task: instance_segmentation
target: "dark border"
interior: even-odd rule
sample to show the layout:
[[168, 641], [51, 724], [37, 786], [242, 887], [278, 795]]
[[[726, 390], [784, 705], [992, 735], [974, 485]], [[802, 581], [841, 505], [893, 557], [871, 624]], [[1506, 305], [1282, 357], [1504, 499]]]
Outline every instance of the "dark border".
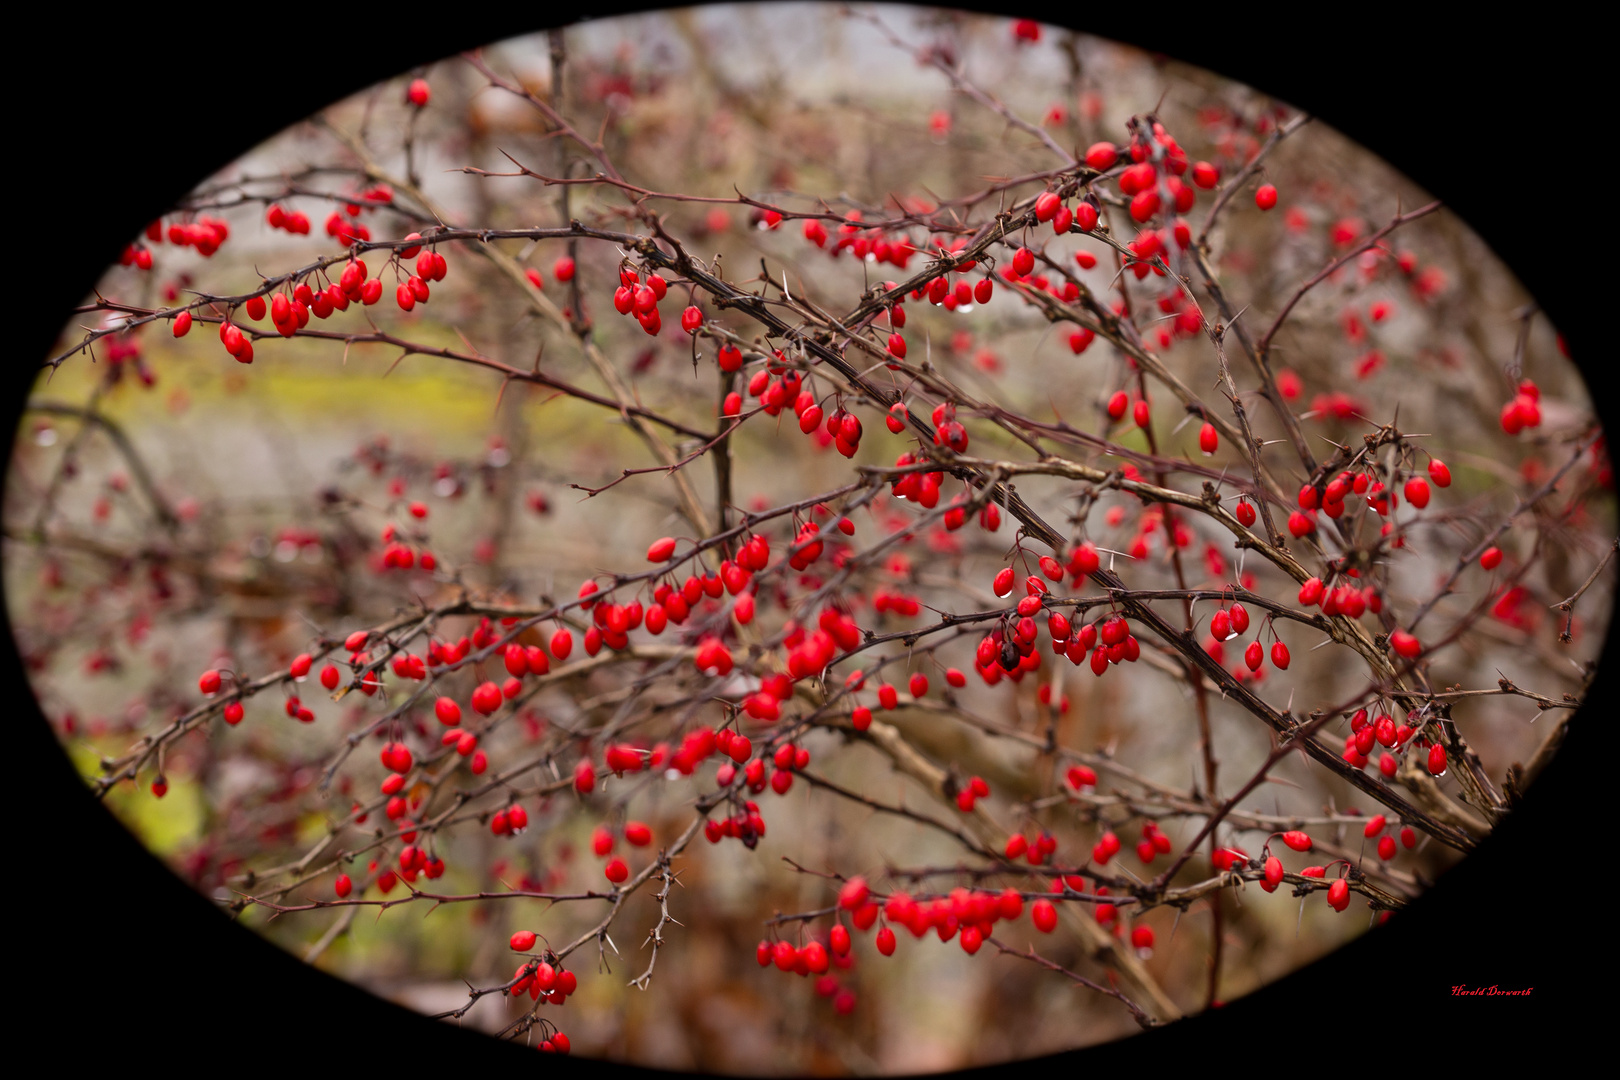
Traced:
[[[66, 313], [129, 239], [173, 197], [282, 127], [377, 80], [468, 47], [544, 27], [549, 17], [463, 9], [447, 30], [426, 9], [384, 15], [259, 8], [249, 17], [216, 12], [156, 23], [147, 9], [126, 9], [86, 25], [46, 14], [54, 33], [34, 32], [52, 75], [13, 76], [13, 318], [24, 339], [10, 367], [5, 430], [15, 430], [27, 390]], [[1139, 45], [1237, 78], [1318, 115], [1447, 201], [1517, 273], [1565, 334], [1613, 431], [1616, 404], [1590, 363], [1599, 353], [1594, 314], [1608, 307], [1606, 282], [1578, 265], [1602, 250], [1605, 179], [1594, 168], [1607, 134], [1589, 131], [1582, 74], [1597, 64], [1595, 44], [1522, 16], [1466, 34], [1451, 20], [1335, 9], [1336, 27], [1301, 20], [1299, 9], [1275, 5], [1206, 6], [1178, 17], [1130, 4], [1116, 10], [1028, 3], [1017, 12]], [[28, 692], [7, 627], [0, 621], [0, 674], [17, 704], [24, 797], [15, 804], [12, 932], [43, 948], [12, 977], [21, 984], [24, 1042], [43, 1046], [68, 1021], [81, 1048], [159, 1063], [306, 1063], [312, 1070], [444, 1061], [536, 1063], [532, 1054], [420, 1019], [325, 976], [228, 923], [158, 864], [84, 792]], [[1608, 923], [1557, 884], [1588, 872], [1590, 790], [1602, 781], [1593, 718], [1614, 716], [1615, 634], [1610, 635], [1601, 678], [1559, 758], [1494, 838], [1392, 925], [1230, 1007], [1149, 1035], [1040, 1064], [1133, 1067], [1231, 1053], [1249, 1066], [1352, 1059], [1483, 1062], [1506, 1042], [1530, 1043], [1545, 1023], [1559, 1021], [1561, 1047], [1592, 1038], [1582, 1018], [1599, 996]], [[1448, 993], [1452, 984], [1537, 987], [1530, 1000], [1460, 1001]], [[592, 2], [593, 16], [649, 6]], [[547, 1060], [545, 1067], [608, 1069], [599, 1063]], [[1599, 968], [1576, 985], [1576, 967]]]

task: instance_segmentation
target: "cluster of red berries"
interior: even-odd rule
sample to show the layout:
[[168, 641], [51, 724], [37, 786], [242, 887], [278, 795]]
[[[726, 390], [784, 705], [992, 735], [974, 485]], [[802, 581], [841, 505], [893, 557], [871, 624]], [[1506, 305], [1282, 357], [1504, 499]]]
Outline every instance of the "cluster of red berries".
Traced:
[[[1024, 914], [1024, 898], [1017, 890], [1008, 888], [998, 892], [957, 888], [946, 896], [920, 901], [902, 892], [891, 893], [883, 907], [885, 923], [902, 925], [918, 940], [932, 930], [942, 943], [957, 938], [963, 951], [975, 955], [994, 931], [995, 923], [1015, 921]], [[1056, 926], [1056, 911], [1049, 900], [1035, 900], [1031, 914], [1037, 930], [1048, 934]], [[890, 929], [886, 924], [880, 934], [878, 945], [883, 948], [882, 932]], [[894, 949], [891, 936], [885, 956]]]
[[[543, 997], [550, 1003], [560, 1005], [577, 990], [578, 978], [572, 971], [564, 970], [543, 959], [526, 961], [514, 971], [512, 986], [506, 991], [512, 998], [527, 993], [533, 1001]], [[526, 952], [534, 946], [536, 935], [529, 931], [520, 931], [513, 935], [510, 944], [513, 951]], [[555, 1048], [566, 1053], [567, 1042]]]
[[424, 549], [419, 553], [412, 547], [399, 539], [399, 530], [391, 524], [384, 528], [381, 535], [383, 546], [378, 557], [377, 568], [381, 570], [397, 569], [402, 570], [410, 570], [419, 566], [422, 571], [431, 572], [438, 568], [437, 558], [431, 551]]
[[143, 271], [152, 269], [153, 263], [153, 256], [150, 248], [138, 243], [126, 246], [120, 256], [120, 265], [125, 267], [134, 266]]
[[310, 221], [307, 215], [301, 211], [289, 210], [278, 203], [272, 203], [266, 212], [266, 221], [270, 228], [285, 231], [293, 235], [307, 235], [310, 230]]
[[1519, 384], [1515, 396], [1501, 408], [1500, 421], [1503, 431], [1510, 435], [1516, 435], [1523, 430], [1538, 427], [1542, 421], [1539, 405], [1540, 392], [1535, 383], [1528, 379], [1523, 379]]
[[1151, 420], [1150, 404], [1145, 397], [1137, 398], [1133, 405], [1128, 393], [1124, 390], [1119, 390], [1112, 395], [1107, 403], [1106, 410], [1110, 420], [1117, 422], [1121, 420], [1129, 408], [1132, 413], [1132, 418], [1137, 427], [1146, 429], [1149, 425]]
[[[821, 446], [834, 445], [839, 453], [846, 458], [852, 458], [858, 449], [863, 430], [861, 422], [855, 414], [840, 407], [825, 417], [824, 435], [821, 435], [823, 415], [823, 411], [812, 393], [806, 390], [800, 390], [793, 400], [793, 409], [798, 417], [801, 433], [820, 435], [822, 439]], [[761, 403], [765, 403], [771, 388], [767, 387]]]
[[[367, 871], [381, 894], [387, 895], [401, 879], [412, 885], [421, 876], [437, 880], [447, 869], [442, 859], [429, 855], [415, 844], [417, 834], [414, 828], [407, 828], [400, 834], [406, 845], [399, 855], [399, 871], [383, 867], [378, 860], [370, 860]], [[334, 891], [339, 899], [346, 899], [353, 891], [353, 880], [346, 874], [339, 874], [334, 882]]]
[[1156, 821], [1150, 821], [1144, 823], [1142, 830], [1142, 840], [1138, 843], [1136, 851], [1139, 859], [1145, 864], [1152, 863], [1160, 854], [1170, 854], [1172, 843], [1168, 835], [1162, 832]]
[[528, 827], [528, 813], [521, 804], [514, 803], [506, 808], [495, 812], [491, 817], [490, 828], [493, 835], [500, 836], [518, 836]]
[[763, 678], [761, 690], [746, 697], [742, 704], [743, 712], [757, 721], [769, 723], [780, 719], [780, 703], [792, 697], [791, 680], [786, 676], [778, 674]]
[[[880, 615], [891, 613], [903, 618], [910, 618], [918, 615], [922, 608], [921, 601], [916, 597], [887, 586], [879, 586], [872, 593], [873, 612]], [[947, 529], [960, 528], [961, 521], [952, 525], [952, 514], [948, 510], [945, 521]], [[965, 514], [960, 517], [965, 521]]]
[[346, 216], [341, 211], [333, 211], [323, 224], [326, 235], [336, 240], [341, 246], [348, 247], [356, 243], [369, 242], [372, 236], [369, 228], [355, 218]]
[[963, 424], [956, 419], [956, 407], [954, 403], [946, 402], [936, 406], [932, 414], [935, 427], [934, 444], [938, 447], [948, 447], [952, 452], [965, 453], [969, 443], [969, 436]]
[[1003, 854], [1009, 861], [1024, 857], [1032, 867], [1041, 865], [1055, 853], [1057, 846], [1056, 838], [1046, 830], [1042, 829], [1040, 835], [1032, 842], [1022, 832], [1013, 834], [1004, 845]]
[[813, 677], [822, 672], [840, 650], [850, 651], [863, 639], [859, 628], [847, 614], [830, 607], [819, 615], [816, 629], [809, 631], [795, 622], [788, 626], [782, 643], [787, 652], [788, 672], [794, 680]]
[[[1062, 302], [1069, 303], [1079, 299], [1081, 286], [1073, 280], [1055, 280], [1044, 274], [1034, 274], [1035, 258], [1034, 252], [1029, 247], [1020, 247], [1014, 253], [1010, 267], [1002, 267], [998, 272], [1002, 278], [1010, 284], [1022, 286], [1045, 292]], [[1096, 265], [1095, 257], [1086, 252], [1078, 252], [1075, 259], [1084, 270]], [[1076, 349], [1073, 334], [1070, 339], [1071, 347], [1078, 354], [1091, 342], [1084, 332], [1077, 332], [1083, 343]]]
[[402, 311], [411, 311], [417, 303], [426, 303], [430, 296], [429, 281], [442, 281], [448, 271], [445, 258], [437, 252], [425, 251], [418, 256], [415, 265], [416, 273], [396, 287], [396, 302]]
[[[652, 839], [652, 829], [643, 822], [631, 821], [624, 826], [624, 837], [631, 846], [644, 847], [650, 844]], [[594, 830], [592, 840], [593, 852], [599, 857], [608, 858], [612, 853], [616, 838], [610, 829], [600, 826]], [[604, 868], [604, 876], [615, 885], [625, 882], [629, 875], [629, 868], [622, 858], [612, 857]]]
[[[943, 472], [935, 470], [924, 472], [908, 472], [898, 476], [891, 482], [891, 490], [897, 498], [913, 501], [925, 509], [932, 509], [937, 506], [944, 479]], [[907, 451], [898, 456], [895, 462], [895, 468], [906, 468], [925, 460]]]
[[[837, 228], [838, 238], [829, 251], [829, 256], [836, 257], [847, 250], [859, 260], [893, 265], [902, 271], [906, 269], [911, 258], [921, 250], [904, 233], [887, 233], [880, 229], [863, 229], [861, 225], [862, 211], [851, 209], [846, 220]], [[804, 239], [826, 250], [829, 236], [825, 223], [817, 218], [806, 218], [802, 231]], [[762, 215], [761, 226], [773, 230], [781, 221], [781, 214], [771, 209]]]
[[[800, 948], [785, 940], [770, 941], [762, 940], [756, 949], [756, 959], [761, 967], [775, 966], [778, 970], [803, 976], [817, 975], [816, 989], [818, 996], [831, 998], [834, 1009], [839, 1015], [849, 1015], [857, 1005], [854, 992], [840, 984], [837, 978], [829, 973], [829, 969], [849, 970], [856, 965], [849, 930], [840, 922], [833, 925], [827, 934], [826, 943], [814, 939]], [[876, 914], [876, 905], [871, 905], [873, 919]]]
[[1358, 769], [1367, 767], [1375, 743], [1391, 752], [1380, 754], [1379, 770], [1387, 778], [1393, 778], [1399, 767], [1399, 758], [1413, 745], [1427, 750], [1426, 763], [1431, 775], [1442, 776], [1447, 770], [1446, 752], [1443, 746], [1422, 736], [1413, 742], [1418, 729], [1408, 723], [1398, 724], [1386, 713], [1370, 719], [1367, 709], [1358, 710], [1352, 717], [1350, 734], [1346, 737], [1343, 759]]
[[226, 221], [201, 214], [193, 221], [171, 223], [165, 231], [160, 221], [154, 222], [147, 227], [145, 234], [147, 241], [154, 244], [160, 243], [166, 238], [170, 244], [181, 247], [193, 247], [205, 258], [212, 256], [229, 237], [230, 229]]
[[668, 282], [656, 273], [650, 273], [644, 284], [638, 272], [626, 265], [619, 271], [620, 285], [615, 292], [613, 300], [615, 309], [622, 315], [633, 316], [649, 336], [655, 336], [660, 332], [662, 324], [658, 304], [667, 294]]

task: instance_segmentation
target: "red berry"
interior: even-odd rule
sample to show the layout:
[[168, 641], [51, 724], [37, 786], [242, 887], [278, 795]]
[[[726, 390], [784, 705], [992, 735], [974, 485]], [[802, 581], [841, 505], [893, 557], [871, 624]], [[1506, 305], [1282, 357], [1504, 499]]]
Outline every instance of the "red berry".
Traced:
[[1325, 590], [1323, 583], [1319, 578], [1312, 577], [1303, 584], [1298, 595], [1299, 604], [1307, 607], [1315, 606], [1322, 600]]
[[573, 645], [573, 638], [571, 633], [567, 628], [556, 630], [550, 641], [550, 649], [553, 656], [559, 661], [565, 661], [571, 652]]
[[1110, 142], [1097, 142], [1088, 148], [1085, 155], [1085, 162], [1088, 167], [1100, 172], [1108, 170], [1118, 161], [1118, 149]]
[[1264, 866], [1265, 882], [1274, 888], [1281, 882], [1284, 872], [1281, 860], [1273, 856], [1266, 859]]
[[1500, 565], [1503, 559], [1503, 553], [1498, 547], [1492, 546], [1484, 551], [1480, 557], [1480, 566], [1486, 570], [1494, 570]]
[[1133, 196], [1129, 206], [1129, 211], [1133, 220], [1139, 223], [1145, 223], [1161, 208], [1161, 198], [1156, 187], [1152, 187], [1138, 192]]
[[1218, 446], [1218, 432], [1213, 424], [1207, 422], [1202, 425], [1199, 436], [1199, 444], [1202, 451], [1208, 455], [1214, 454]]
[[1051, 933], [1057, 926], [1057, 913], [1053, 904], [1045, 899], [1035, 900], [1031, 907], [1031, 916], [1035, 926], [1041, 933]]
[[499, 709], [503, 696], [501, 690], [495, 683], [486, 681], [478, 686], [474, 691], [471, 698], [471, 703], [474, 710], [485, 716], [489, 716]]
[[896, 947], [896, 937], [892, 929], [887, 926], [883, 926], [878, 931], [875, 937], [875, 944], [879, 952], [885, 956], [892, 956]]
[[1428, 769], [1433, 776], [1442, 776], [1447, 770], [1447, 756], [1444, 747], [1437, 743], [1430, 750], [1427, 762]]
[[1256, 512], [1253, 506], [1246, 498], [1239, 501], [1234, 511], [1234, 515], [1241, 525], [1246, 528], [1253, 526], [1256, 520]]
[[1349, 904], [1349, 886], [1347, 881], [1342, 878], [1337, 880], [1329, 887], [1327, 899], [1329, 904], [1337, 911], [1343, 912]]
[[1286, 670], [1290, 662], [1290, 653], [1285, 644], [1279, 640], [1272, 645], [1271, 652], [1271, 658], [1274, 665], [1280, 670]]
[[1451, 474], [1449, 469], [1440, 459], [1431, 459], [1428, 468], [1430, 478], [1436, 486], [1443, 488], [1449, 487], [1451, 483]]
[[409, 103], [417, 108], [424, 108], [430, 99], [430, 87], [424, 79], [416, 78], [408, 85], [406, 97]]
[[615, 884], [621, 883], [627, 879], [629, 875], [628, 867], [622, 859], [615, 857], [607, 864], [604, 870], [604, 874], [609, 881]]
[[1276, 187], [1270, 184], [1264, 184], [1256, 191], [1255, 200], [1257, 207], [1263, 211], [1268, 211], [1276, 206], [1278, 199], [1278, 193]]
[[1389, 643], [1396, 653], [1406, 659], [1414, 658], [1421, 653], [1422, 647], [1418, 639], [1410, 633], [1404, 630], [1397, 629], [1390, 634]]
[[509, 944], [511, 949], [518, 952], [525, 952], [531, 949], [536, 942], [537, 936], [535, 932], [522, 929], [511, 936]]
[[1420, 477], [1411, 477], [1406, 482], [1403, 489], [1407, 501], [1415, 507], [1421, 509], [1427, 506], [1430, 498], [1430, 490], [1428, 482]]

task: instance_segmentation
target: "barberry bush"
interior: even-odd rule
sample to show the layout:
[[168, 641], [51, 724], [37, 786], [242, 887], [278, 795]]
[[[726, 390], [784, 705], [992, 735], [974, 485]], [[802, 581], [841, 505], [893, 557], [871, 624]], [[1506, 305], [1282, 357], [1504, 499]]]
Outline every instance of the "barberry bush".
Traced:
[[[5, 506], [8, 615], [35, 694], [91, 790], [180, 876], [246, 927], [385, 998], [542, 1050], [724, 1071], [910, 1069], [1003, 1060], [1152, 1028], [1246, 993], [1391, 920], [1514, 814], [1588, 694], [1612, 599], [1613, 475], [1591, 401], [1547, 318], [1447, 209], [1307, 115], [1230, 83], [1033, 22], [890, 9], [771, 14], [748, 8], [670, 14], [517, 39], [410, 73], [322, 112], [200, 185], [132, 241], [52, 349], [16, 436]], [[857, 99], [834, 62], [851, 54], [864, 72]], [[771, 72], [792, 68], [803, 83], [766, 93]]]

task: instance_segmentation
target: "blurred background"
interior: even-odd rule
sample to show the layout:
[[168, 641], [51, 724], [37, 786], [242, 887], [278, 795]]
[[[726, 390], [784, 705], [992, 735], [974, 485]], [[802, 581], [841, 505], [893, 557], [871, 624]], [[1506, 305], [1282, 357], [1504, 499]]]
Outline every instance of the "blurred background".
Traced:
[[[203, 326], [177, 341], [153, 328], [66, 363], [38, 387], [18, 435], [6, 492], [6, 590], [15, 632], [43, 707], [85, 775], [194, 698], [196, 673], [223, 660], [256, 674], [286, 662], [320, 628], [342, 635], [454, 577], [525, 602], [600, 570], [638, 569], [647, 542], [678, 527], [667, 487], [650, 474], [588, 501], [568, 484], [596, 487], [650, 460], [638, 440], [589, 405], [513, 386], [442, 360], [304, 339], [267, 343], [253, 368], [232, 365]], [[908, 938], [892, 961], [858, 950], [856, 1012], [843, 1019], [799, 981], [751, 963], [763, 916], [825, 905], [826, 885], [780, 862], [864, 870], [955, 861], [954, 848], [801, 784], [783, 798], [759, 849], [691, 848], [671, 912], [681, 921], [646, 994], [624, 987], [654, 909], [641, 897], [626, 906], [613, 977], [583, 976], [565, 1023], [578, 1052], [664, 1066], [721, 1071], [901, 1072], [986, 1063], [1108, 1039], [1135, 1029], [1123, 1011], [1013, 961]], [[658, 190], [726, 198], [736, 189], [786, 206], [881, 214], [890, 195], [939, 203], [1057, 162], [867, 25], [806, 5], [675, 11], [570, 29], [564, 100], [630, 181]], [[1416, 258], [1410, 275], [1387, 260], [1314, 290], [1279, 339], [1312, 434], [1345, 441], [1364, 430], [1333, 393], [1380, 421], [1395, 409], [1457, 480], [1413, 534], [1413, 555], [1393, 568], [1391, 601], [1409, 610], [1517, 493], [1561, 464], [1592, 406], [1545, 318], [1530, 321], [1522, 366], [1542, 386], [1543, 429], [1511, 443], [1496, 425], [1526, 294], [1471, 233], [1443, 212], [1397, 233], [1392, 246]], [[1067, 147], [1125, 137], [1124, 120], [1152, 107], [1192, 156], [1239, 163], [1279, 120], [1276, 103], [1200, 71], [1048, 27], [1038, 44], [1017, 45], [1007, 20], [880, 7], [879, 17], [916, 47], [949, 50], [976, 81]], [[367, 715], [306, 693], [319, 719], [301, 728], [261, 700], [242, 727], [182, 743], [168, 758], [166, 798], [124, 785], [107, 804], [199, 891], [225, 897], [232, 877], [303, 852], [342, 810], [307, 791], [334, 737]], [[556, 170], [559, 140], [543, 138], [536, 114], [457, 61], [427, 70], [433, 106], [413, 117], [399, 79], [327, 112], [459, 220], [503, 228], [560, 223], [558, 193], [528, 179], [475, 178], [452, 168]], [[1266, 318], [1344, 243], [1428, 196], [1316, 123], [1267, 159], [1282, 200], [1269, 216], [1237, 203], [1215, 239], [1228, 292]], [[230, 222], [231, 240], [213, 257], [153, 244], [154, 269], [111, 268], [100, 295], [151, 308], [192, 285], [237, 293], [337, 245], [266, 228], [267, 203], [306, 209], [317, 234], [336, 197], [359, 196], [346, 153], [325, 128], [301, 126], [230, 167], [180, 206]], [[1122, 360], [1100, 344], [1076, 357], [1062, 333], [1007, 295], [959, 314], [909, 304], [907, 335], [955, 383], [1017, 412], [1099, 430], [1099, 406], [1123, 380]], [[313, 961], [384, 996], [433, 1013], [465, 1002], [465, 985], [506, 978], [505, 936], [522, 925], [567, 937], [592, 921], [569, 910], [469, 904], [355, 919]], [[1591, 658], [1608, 625], [1609, 582], [1595, 584], [1566, 651], [1546, 607], [1579, 587], [1613, 536], [1613, 502], [1591, 469], [1592, 505], [1551, 522], [1524, 595], [1437, 660], [1436, 681], [1490, 687], [1498, 672], [1554, 696], [1580, 683], [1565, 654]], [[1188, 699], [1175, 679], [1143, 671], [1131, 683], [1066, 674], [1070, 747], [1109, 752], [1153, 783], [1186, 789], [1196, 761]], [[546, 370], [584, 386], [592, 375], [578, 354], [547, 336], [480, 260], [450, 248], [450, 275], [418, 313], [379, 312], [413, 342], [474, 347], [523, 367], [548, 344]], [[763, 260], [828, 310], [845, 309], [880, 271], [809, 248], [794, 225], [761, 232], [743, 207], [666, 201], [667, 227], [742, 280]], [[702, 427], [713, 422], [713, 382], [675, 326], [655, 341], [607, 309], [617, 252], [582, 243], [579, 270], [606, 351], [648, 405]], [[1299, 904], [1254, 893], [1229, 912], [1224, 999], [1236, 998], [1367, 930], [1364, 919]], [[560, 803], [509, 845], [483, 833], [453, 838], [451, 884], [470, 891], [505, 871], [567, 886], [598, 883], [588, 816]], [[800, 499], [844, 481], [848, 464], [795, 431], [750, 423], [738, 452], [737, 504]], [[958, 551], [910, 547], [908, 565], [872, 575], [942, 608], [977, 605], [1011, 538], [955, 533]], [[1008, 806], [1054, 789], [1031, 758], [924, 714], [896, 722], [934, 756], [983, 773]], [[1210, 920], [1150, 912], [1162, 942], [1149, 967], [1184, 1009], [1200, 1008]], [[1488, 698], [1457, 713], [1493, 778], [1539, 745], [1529, 704]], [[1337, 700], [1360, 685], [1336, 653], [1293, 638], [1296, 665], [1260, 686], [1270, 699], [1308, 708]], [[445, 573], [401, 582], [372, 572], [377, 533], [419, 498]], [[805, 740], [832, 780], [899, 799], [905, 784], [867, 749], [822, 732]], [[1256, 807], [1312, 816], [1355, 800], [1293, 762]], [[963, 692], [964, 709], [1034, 732], [1044, 714], [1033, 681]], [[556, 92], [544, 35], [491, 46], [485, 61], [544, 97]], [[1271, 744], [1237, 709], [1215, 708], [1223, 776], [1239, 783]], [[686, 780], [625, 790], [623, 810], [673, 837], [695, 788]], [[340, 912], [267, 920], [250, 910], [242, 919], [296, 954], [309, 955]], [[1193, 337], [1164, 347], [1165, 360], [1196, 388], [1212, 383], [1207, 344]], [[1072, 254], [1101, 247], [1071, 236], [1046, 249], [1100, 295], [1114, 282], [1108, 261], [1082, 272]], [[1121, 549], [1143, 529], [1137, 506], [1110, 527], [1105, 498], [1082, 528]], [[572, 216], [613, 221], [623, 195], [581, 186], [570, 193]], [[1156, 415], [1158, 443], [1197, 458], [1196, 432], [1167, 406]], [[905, 447], [870, 416], [860, 461], [886, 465]], [[1433, 844], [1396, 862], [1421, 888], [1450, 862]], [[1051, 815], [1067, 850], [1081, 860], [1098, 829], [1075, 815]], [[1019, 489], [1053, 521], [1070, 506], [1064, 485], [1029, 481]], [[574, 723], [587, 687], [537, 701], [539, 719]], [[558, 244], [505, 246], [543, 274], [552, 297]], [[105, 426], [85, 434], [85, 408], [115, 424], [151, 477], [150, 489]], [[417, 226], [380, 208], [356, 215], [379, 239]], [[496, 1031], [516, 1015], [492, 999], [467, 1020]], [[902, 511], [892, 501], [859, 521], [865, 539]], [[972, 641], [941, 649], [939, 662], [967, 668]], [[1131, 279], [1134, 300], [1151, 304], [1167, 290]], [[1537, 532], [1527, 528], [1506, 551], [1528, 558]], [[1173, 839], [1191, 838], [1197, 822], [1163, 820]], [[974, 426], [975, 450], [990, 454], [994, 429]], [[378, 771], [367, 759], [354, 778], [366, 790]], [[1459, 618], [1477, 592], [1436, 613]], [[1282, 581], [1251, 564], [1262, 592]], [[1008, 941], [1036, 940], [1026, 921]], [[1167, 576], [1157, 558], [1142, 583]]]

